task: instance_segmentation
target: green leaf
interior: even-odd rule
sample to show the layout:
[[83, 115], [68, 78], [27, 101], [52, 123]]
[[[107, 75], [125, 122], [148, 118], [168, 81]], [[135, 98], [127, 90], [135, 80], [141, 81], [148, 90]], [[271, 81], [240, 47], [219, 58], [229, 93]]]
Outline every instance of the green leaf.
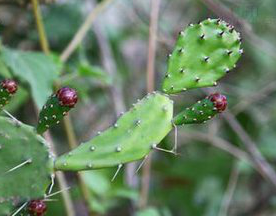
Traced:
[[89, 63], [80, 63], [78, 67], [78, 72], [80, 76], [86, 77], [90, 77], [94, 79], [104, 83], [105, 84], [110, 85], [112, 82], [112, 80], [110, 76], [101, 68], [97, 66], [93, 66], [88, 64]]
[[2, 59], [0, 59], [0, 76], [3, 76], [5, 78], [11, 78], [12, 77], [10, 72], [4, 63]]
[[160, 216], [160, 215], [156, 208], [149, 207], [149, 208], [142, 210], [136, 213], [135, 216]]
[[57, 60], [51, 56], [47, 56], [41, 53], [37, 52], [33, 52], [19, 51], [6, 48], [3, 48], [2, 53], [2, 57], [5, 63], [11, 70], [13, 74], [19, 78], [22, 82], [26, 82], [30, 85], [31, 89], [32, 95], [38, 107], [41, 108], [47, 99], [52, 93], [52, 89], [54, 80], [56, 80], [58, 76], [61, 69], [61, 62], [57, 63]]
[[99, 195], [103, 195], [107, 193], [110, 188], [111, 184], [110, 180], [107, 179], [100, 170], [95, 170], [91, 171], [84, 171], [82, 174], [84, 178], [84, 181], [90, 190], [92, 190], [95, 194]]

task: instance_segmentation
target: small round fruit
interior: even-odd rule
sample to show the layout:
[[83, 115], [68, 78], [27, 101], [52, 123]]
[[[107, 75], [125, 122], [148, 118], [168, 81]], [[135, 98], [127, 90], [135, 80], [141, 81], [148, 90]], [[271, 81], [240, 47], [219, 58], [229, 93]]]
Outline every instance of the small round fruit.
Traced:
[[71, 108], [74, 107], [78, 100], [78, 98], [76, 90], [73, 89], [68, 87], [62, 87], [64, 88], [60, 88], [57, 92], [56, 95], [59, 101], [60, 105], [65, 106], [67, 106]]
[[14, 80], [8, 79], [6, 79], [2, 81], [1, 84], [2, 88], [6, 89], [7, 92], [11, 94], [15, 94], [17, 90], [18, 86], [17, 88], [17, 84]]
[[225, 110], [227, 106], [227, 100], [226, 96], [219, 93], [215, 93], [210, 95], [209, 94], [208, 99], [213, 102], [214, 106], [217, 110], [219, 112], [221, 112]]
[[43, 216], [47, 209], [46, 203], [42, 200], [33, 200], [29, 202], [28, 207], [28, 212], [33, 216]]

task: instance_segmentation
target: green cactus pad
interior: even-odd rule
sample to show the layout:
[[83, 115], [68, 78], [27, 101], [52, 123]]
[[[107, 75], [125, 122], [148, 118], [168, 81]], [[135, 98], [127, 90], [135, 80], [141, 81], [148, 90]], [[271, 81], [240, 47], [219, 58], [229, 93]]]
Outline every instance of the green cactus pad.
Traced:
[[45, 105], [43, 107], [39, 115], [39, 121], [37, 127], [37, 132], [40, 134], [44, 133], [47, 130], [52, 126], [60, 123], [60, 122], [69, 111], [71, 108], [67, 106], [61, 106], [57, 97], [55, 96], [57, 95], [52, 95], [47, 101]]
[[[35, 129], [22, 123], [17, 122], [8, 118], [0, 117], [0, 215], [11, 215], [11, 211], [14, 211], [19, 205], [32, 199], [44, 198], [43, 197], [50, 182], [50, 177], [52, 173], [53, 162], [50, 156], [48, 147], [44, 139], [36, 134]], [[20, 164], [24, 164], [17, 168]], [[10, 170], [14, 168], [14, 171]]]
[[58, 158], [55, 162], [55, 168], [58, 170], [79, 170], [96, 169], [115, 166], [129, 162], [141, 159], [147, 155], [151, 151], [152, 147], [159, 143], [169, 132], [172, 128], [173, 105], [171, 100], [167, 97], [159, 93], [154, 93], [147, 96], [136, 104], [134, 106], [130, 111], [121, 116], [113, 126], [104, 132], [95, 137], [91, 140], [83, 144], [74, 150]]
[[173, 122], [175, 125], [194, 124], [204, 123], [205, 121], [209, 120], [217, 114], [219, 113], [212, 102], [207, 98], [203, 99], [205, 100], [199, 101], [192, 106], [187, 108], [176, 116], [174, 117]]
[[195, 88], [213, 86], [217, 85], [217, 81], [232, 69], [234, 68], [243, 51], [240, 49], [241, 41], [239, 33], [234, 30], [234, 28], [225, 22], [218, 19], [209, 19], [197, 24], [192, 24], [184, 31], [180, 32], [179, 36], [174, 49], [171, 55], [169, 55], [168, 70], [163, 82], [163, 92], [171, 94]]

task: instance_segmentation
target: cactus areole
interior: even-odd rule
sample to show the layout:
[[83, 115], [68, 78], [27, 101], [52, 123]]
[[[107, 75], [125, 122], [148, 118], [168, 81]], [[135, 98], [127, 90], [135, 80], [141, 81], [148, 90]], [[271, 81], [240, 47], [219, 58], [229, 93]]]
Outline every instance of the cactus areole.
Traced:
[[28, 212], [33, 216], [43, 216], [47, 209], [46, 203], [42, 200], [33, 200], [29, 202], [28, 207]]

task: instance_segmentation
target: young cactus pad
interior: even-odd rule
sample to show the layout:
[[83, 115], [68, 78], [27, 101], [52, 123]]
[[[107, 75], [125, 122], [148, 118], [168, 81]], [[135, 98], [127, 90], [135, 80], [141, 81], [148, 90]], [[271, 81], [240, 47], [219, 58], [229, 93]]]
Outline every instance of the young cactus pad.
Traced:
[[40, 136], [36, 134], [35, 129], [22, 123], [17, 122], [8, 118], [0, 117], [0, 197], [0, 215], [11, 215], [11, 211], [23, 203], [35, 199], [43, 198], [51, 179], [53, 163], [46, 141]]
[[209, 19], [194, 25], [192, 24], [184, 31], [180, 32], [179, 36], [172, 54], [169, 55], [168, 66], [168, 70], [163, 82], [163, 91], [166, 93], [175, 93], [194, 88], [213, 86], [217, 86], [217, 80], [221, 78], [232, 69], [234, 68], [243, 51], [240, 49], [241, 41], [239, 33], [235, 31], [234, 27], [219, 19]]
[[0, 82], [0, 109], [5, 106], [5, 105], [9, 103], [9, 101], [14, 94], [16, 93], [17, 89], [17, 83], [15, 81], [8, 79], [6, 79]]
[[60, 122], [63, 118], [68, 113], [70, 109], [74, 107], [77, 102], [78, 99], [77, 94], [75, 90], [68, 87], [64, 87], [60, 89], [59, 89], [56, 94], [54, 94], [50, 97], [49, 98], [46, 103], [43, 107], [41, 112], [40, 112], [38, 125], [37, 128], [37, 132], [40, 134], [44, 133], [47, 129], [54, 125], [59, 124]]
[[201, 101], [199, 101], [191, 107], [187, 108], [179, 114], [173, 119], [173, 121], [175, 125], [191, 124], [203, 123], [208, 120], [215, 116], [217, 114], [225, 110], [227, 106], [227, 100], [225, 96], [218, 93], [216, 93], [208, 96], [208, 97]]
[[77, 148], [70, 152], [58, 158], [55, 162], [55, 169], [60, 170], [79, 170], [96, 169], [115, 166], [144, 158], [152, 149], [156, 145], [167, 135], [172, 128], [173, 105], [171, 100], [167, 97], [159, 93], [154, 93], [152, 94], [148, 94], [144, 99], [140, 101], [128, 112], [121, 116], [115, 124], [110, 128], [92, 139], [92, 140], [82, 144]]

